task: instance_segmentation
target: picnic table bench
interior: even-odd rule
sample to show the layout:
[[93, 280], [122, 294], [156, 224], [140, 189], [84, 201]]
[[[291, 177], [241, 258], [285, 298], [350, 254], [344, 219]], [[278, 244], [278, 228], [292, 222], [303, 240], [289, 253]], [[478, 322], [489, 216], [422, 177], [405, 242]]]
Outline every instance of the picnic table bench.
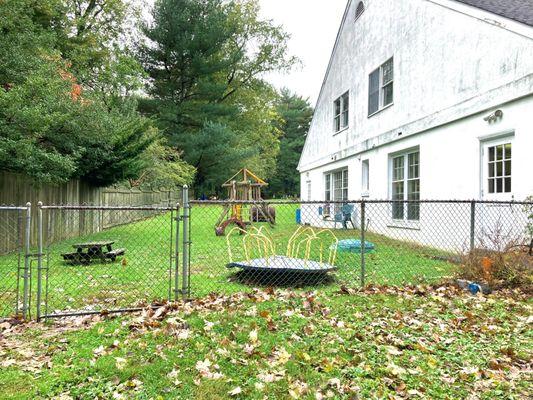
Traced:
[[98, 242], [90, 242], [74, 244], [71, 246], [76, 249], [76, 252], [62, 254], [63, 260], [73, 263], [89, 263], [95, 260], [103, 262], [107, 260], [115, 261], [117, 257], [125, 254], [126, 249], [121, 248], [113, 250], [112, 245], [116, 242], [112, 241], [102, 241]]

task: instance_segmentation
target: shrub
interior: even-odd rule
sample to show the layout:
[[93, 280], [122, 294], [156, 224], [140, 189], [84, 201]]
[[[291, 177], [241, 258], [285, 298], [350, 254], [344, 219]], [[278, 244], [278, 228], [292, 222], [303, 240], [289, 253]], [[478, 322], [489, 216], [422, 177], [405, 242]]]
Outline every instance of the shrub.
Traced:
[[483, 231], [477, 241], [476, 248], [464, 255], [459, 272], [460, 277], [467, 280], [487, 284], [493, 288], [515, 288], [519, 287], [529, 292], [533, 289], [533, 258], [529, 251], [529, 241], [526, 245], [525, 240], [530, 240], [533, 233], [533, 213], [526, 209], [528, 220], [525, 232], [517, 237], [506, 231], [500, 222], [491, 230]]

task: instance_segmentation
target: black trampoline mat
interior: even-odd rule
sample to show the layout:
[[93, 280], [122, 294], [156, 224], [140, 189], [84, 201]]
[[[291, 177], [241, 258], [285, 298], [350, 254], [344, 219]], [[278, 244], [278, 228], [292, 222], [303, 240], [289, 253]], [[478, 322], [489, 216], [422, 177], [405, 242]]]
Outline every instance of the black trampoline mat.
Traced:
[[310, 273], [324, 273], [336, 270], [335, 266], [325, 263], [321, 263], [317, 261], [292, 258], [284, 256], [272, 256], [267, 259], [265, 258], [255, 259], [248, 261], [241, 261], [228, 264], [228, 268], [239, 268], [248, 271], [272, 271], [287, 272]]

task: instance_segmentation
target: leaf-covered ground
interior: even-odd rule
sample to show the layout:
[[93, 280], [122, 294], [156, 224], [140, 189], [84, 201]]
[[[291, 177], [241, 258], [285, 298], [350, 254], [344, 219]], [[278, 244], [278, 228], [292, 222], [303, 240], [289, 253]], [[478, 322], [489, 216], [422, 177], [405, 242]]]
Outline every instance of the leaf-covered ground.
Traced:
[[412, 287], [404, 290], [372, 288], [360, 291], [343, 288], [338, 293], [328, 294], [270, 290], [224, 296], [213, 296], [192, 302], [167, 305], [135, 315], [116, 317], [82, 317], [57, 321], [52, 325], [14, 325], [8, 322], [0, 325], [0, 398], [117, 399], [215, 399], [226, 398], [267, 399], [344, 399], [418, 398], [435, 399], [523, 399], [531, 396], [533, 338], [531, 301], [516, 294], [473, 298], [453, 288]]

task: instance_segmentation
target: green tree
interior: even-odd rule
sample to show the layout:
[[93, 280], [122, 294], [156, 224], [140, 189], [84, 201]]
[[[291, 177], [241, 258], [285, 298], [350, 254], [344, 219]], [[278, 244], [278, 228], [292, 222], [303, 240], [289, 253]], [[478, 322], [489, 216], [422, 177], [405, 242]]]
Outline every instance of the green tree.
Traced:
[[63, 182], [72, 178], [80, 178], [96, 185], [106, 185], [139, 178], [148, 166], [146, 153], [160, 137], [150, 120], [139, 114], [136, 100], [128, 94], [141, 87], [143, 72], [139, 63], [125, 52], [121, 52], [116, 42], [126, 2], [117, 0], [72, 1], [68, 0], [5, 0], [0, 3], [0, 128], [0, 169], [26, 173], [40, 182]]
[[157, 190], [164, 188], [169, 189], [175, 187], [180, 187], [193, 181], [196, 170], [195, 168], [183, 161], [179, 152], [166, 144], [164, 139], [160, 139], [152, 144], [143, 154], [142, 162], [143, 168], [141, 173], [136, 178], [128, 180], [131, 187], [142, 188]]
[[300, 180], [300, 175], [297, 170], [299, 159], [305, 142], [305, 138], [310, 126], [313, 114], [313, 109], [308, 100], [292, 93], [286, 89], [281, 91], [277, 106], [277, 110], [282, 120], [279, 129], [282, 133], [280, 145], [280, 153], [277, 159], [276, 173], [270, 180], [267, 191], [270, 195], [278, 197], [287, 196], [297, 196], [299, 192]]
[[[142, 102], [142, 111], [154, 116], [171, 144], [183, 152], [183, 158], [197, 169], [195, 188], [199, 191], [216, 191], [221, 183], [237, 169], [251, 164], [266, 172], [276, 154], [278, 134], [271, 124], [275, 110], [270, 88], [261, 78], [264, 73], [290, 68], [295, 60], [287, 56], [287, 36], [281, 28], [260, 19], [258, 15], [259, 8], [257, 0], [226, 1], [218, 0], [158, 0], [155, 4], [152, 23], [143, 27], [148, 43], [139, 47], [139, 56], [150, 79], [150, 84], [147, 90], [151, 97]], [[262, 150], [272, 152], [270, 157], [260, 158]]]

